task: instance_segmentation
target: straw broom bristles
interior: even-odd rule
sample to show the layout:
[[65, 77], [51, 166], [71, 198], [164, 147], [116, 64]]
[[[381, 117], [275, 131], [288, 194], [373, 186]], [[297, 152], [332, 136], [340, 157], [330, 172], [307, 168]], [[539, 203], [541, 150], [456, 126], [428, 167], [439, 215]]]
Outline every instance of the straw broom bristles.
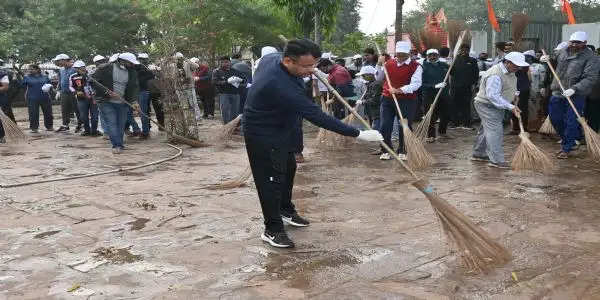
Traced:
[[[570, 97], [566, 97], [567, 100], [572, 110], [574, 111], [583, 130], [587, 147], [589, 153], [595, 161], [600, 161], [600, 138], [596, 132], [589, 126], [585, 120], [580, 114], [573, 103]], [[563, 94], [565, 91], [564, 87], [560, 78], [556, 73], [554, 68], [548, 60], [547, 64], [553, 75], [560, 87]], [[542, 49], [544, 56], [547, 53]]]
[[524, 131], [521, 117], [519, 115], [518, 120], [521, 130], [519, 135], [521, 142], [515, 152], [511, 165], [513, 169], [517, 171], [528, 170], [536, 171], [544, 173], [550, 173], [554, 167], [553, 161], [530, 140], [528, 133]]
[[19, 126], [0, 109], [0, 120], [4, 129], [5, 133], [5, 139], [10, 143], [23, 143], [27, 141], [27, 137], [23, 131], [18, 127]]
[[240, 125], [242, 117], [240, 113], [236, 118], [220, 127], [216, 131], [210, 139], [212, 143], [216, 144], [223, 147], [227, 146], [229, 142], [230, 142], [235, 131]]
[[422, 45], [426, 48], [422, 50], [433, 49], [440, 49], [442, 46], [442, 39], [439, 33], [433, 32], [429, 30], [421, 30], [420, 35]]
[[247, 180], [251, 177], [252, 173], [250, 167], [251, 166], [247, 166], [243, 172], [235, 178], [231, 180], [225, 181], [217, 184], [213, 184], [205, 186], [204, 188], [210, 190], [224, 190], [237, 188], [242, 187], [247, 185]]
[[540, 128], [539, 127], [538, 133], [546, 135], [556, 135], [557, 133], [552, 124], [549, 115], [545, 120]]
[[[434, 191], [432, 186], [424, 179], [419, 178], [413, 170], [403, 161], [399, 157], [385, 142], [381, 141], [380, 145], [393, 156], [396, 160], [416, 181], [412, 185], [424, 194], [429, 201], [441, 224], [445, 234], [454, 244], [458, 249], [462, 260], [470, 272], [486, 272], [495, 266], [501, 265], [509, 261], [511, 258], [510, 252], [501, 245], [493, 240], [489, 235], [437, 194]], [[315, 74], [334, 94], [337, 100], [344, 104], [347, 108], [351, 109], [350, 105], [341, 97], [321, 75]], [[370, 124], [357, 114], [356, 117], [366, 128], [371, 129]]]
[[512, 17], [511, 28], [512, 34], [512, 38], [515, 44], [515, 49], [512, 51], [519, 50], [520, 50], [520, 43], [522, 39], [527, 27], [529, 23], [529, 18], [527, 15], [523, 14], [514, 14]]
[[453, 20], [448, 20], [447, 25], [447, 26], [449, 45], [450, 48], [453, 49], [457, 46], [461, 46], [456, 44], [457, 43], [461, 34], [465, 29], [465, 24], [463, 21]]

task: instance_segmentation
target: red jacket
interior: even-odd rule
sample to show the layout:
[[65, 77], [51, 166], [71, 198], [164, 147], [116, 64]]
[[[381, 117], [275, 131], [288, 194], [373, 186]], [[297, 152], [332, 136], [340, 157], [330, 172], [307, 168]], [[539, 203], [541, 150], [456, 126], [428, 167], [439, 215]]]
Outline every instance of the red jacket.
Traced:
[[[411, 60], [409, 64], [403, 64], [399, 67], [396, 60], [390, 59], [385, 63], [385, 67], [389, 76], [392, 86], [397, 89], [401, 88], [403, 86], [410, 84], [412, 75], [413, 75], [419, 66], [419, 63], [413, 60]], [[396, 94], [397, 99], [416, 99], [417, 97], [416, 93], [409, 94]], [[383, 96], [390, 98], [392, 97], [389, 91], [389, 86], [387, 80], [385, 80], [383, 88]]]
[[211, 87], [211, 74], [209, 69], [208, 66], [204, 65], [200, 65], [199, 67], [193, 74], [194, 77], [198, 77], [201, 79], [197, 81], [195, 81], [195, 88], [198, 90], [202, 90], [207, 89]]

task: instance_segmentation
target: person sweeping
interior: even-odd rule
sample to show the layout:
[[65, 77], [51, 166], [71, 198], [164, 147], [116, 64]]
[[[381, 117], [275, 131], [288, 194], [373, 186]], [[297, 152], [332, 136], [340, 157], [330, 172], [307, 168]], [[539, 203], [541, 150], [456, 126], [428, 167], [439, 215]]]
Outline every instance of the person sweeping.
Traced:
[[528, 66], [522, 53], [518, 52], [509, 52], [504, 58], [503, 62], [494, 66], [482, 74], [479, 91], [475, 98], [474, 105], [481, 119], [481, 126], [479, 130], [473, 150], [473, 155], [472, 160], [477, 161], [488, 162], [490, 167], [494, 167], [502, 169], [509, 169], [512, 167], [505, 161], [503, 146], [503, 138], [504, 132], [503, 121], [505, 110], [510, 110], [515, 116], [519, 116], [521, 112], [519, 108], [511, 103], [514, 98], [518, 96], [517, 89], [517, 79], [515, 75], [519, 68]]
[[[410, 58], [411, 43], [404, 41], [398, 41], [395, 48], [396, 52], [396, 59], [391, 59], [386, 62], [384, 56], [380, 56], [377, 67], [377, 81], [385, 81], [383, 68], [387, 69], [389, 76], [389, 85], [387, 79], [384, 83], [380, 112], [380, 126], [379, 130], [383, 136], [385, 141], [388, 146], [392, 147], [391, 136], [395, 117], [400, 117], [391, 94], [395, 94], [401, 111], [409, 126], [410, 127], [416, 113], [417, 107], [417, 96], [416, 91], [421, 87], [423, 70], [420, 64]], [[403, 160], [407, 160], [403, 131], [400, 129], [398, 151], [399, 155]], [[391, 155], [382, 148], [381, 160], [388, 160], [392, 159]]]
[[[563, 92], [559, 83], [556, 79], [551, 84], [552, 95], [549, 106], [549, 117], [554, 128], [560, 136], [562, 140], [561, 149], [555, 156], [559, 159], [565, 159], [569, 158], [570, 152], [575, 150], [576, 141], [582, 137], [582, 129], [574, 110], [570, 108], [566, 98], [569, 96], [580, 115], [583, 115], [586, 98], [591, 92], [594, 85], [598, 79], [598, 75], [600, 70], [600, 63], [598, 59], [590, 49], [586, 47], [587, 43], [587, 33], [579, 31], [572, 34], [566, 48], [559, 50], [557, 57], [556, 74], [560, 78], [562, 85], [566, 90]], [[539, 60], [547, 64], [550, 60], [549, 55], [544, 55]]]
[[293, 145], [294, 130], [300, 116], [318, 126], [345, 136], [357, 137], [359, 140], [376, 142], [384, 139], [376, 130], [360, 131], [326, 114], [307, 96], [302, 78], [311, 75], [321, 52], [319, 46], [307, 39], [289, 41], [282, 54], [274, 53], [262, 57], [260, 66], [254, 75], [254, 81], [249, 91], [242, 119], [245, 142], [251, 169], [257, 189], [264, 218], [265, 230], [260, 239], [274, 247], [291, 248], [295, 246], [284, 230], [284, 223], [299, 227], [309, 226], [309, 221], [298, 215], [291, 200], [296, 167]]

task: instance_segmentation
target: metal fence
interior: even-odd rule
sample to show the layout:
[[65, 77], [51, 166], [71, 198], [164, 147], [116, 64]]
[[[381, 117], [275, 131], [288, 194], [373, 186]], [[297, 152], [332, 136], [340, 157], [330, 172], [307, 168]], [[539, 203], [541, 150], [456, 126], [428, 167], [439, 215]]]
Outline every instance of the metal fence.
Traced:
[[[565, 23], [551, 22], [547, 22], [531, 21], [527, 27], [522, 40], [521, 47], [519, 50], [524, 51], [532, 49], [544, 49], [548, 51], [554, 49], [558, 43], [562, 42], [562, 27]], [[501, 31], [500, 33], [495, 32], [491, 29], [488, 30], [488, 39], [490, 46], [489, 51], [494, 51], [494, 42], [507, 41], [512, 38], [511, 21], [505, 20], [500, 20], [499, 23]]]

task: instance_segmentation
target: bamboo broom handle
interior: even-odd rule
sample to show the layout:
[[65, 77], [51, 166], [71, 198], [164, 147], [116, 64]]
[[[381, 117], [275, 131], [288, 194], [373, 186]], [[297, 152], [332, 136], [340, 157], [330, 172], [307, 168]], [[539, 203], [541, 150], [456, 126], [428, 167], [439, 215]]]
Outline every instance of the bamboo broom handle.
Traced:
[[[560, 78], [555, 71], [554, 67], [551, 64], [549, 60], [547, 63], [553, 75], [557, 81], [563, 93], [565, 92], [565, 90], [564, 86], [563, 86]], [[581, 116], [576, 108], [573, 103], [570, 97], [566, 97], [567, 100], [573, 110], [579, 119], [581, 119]], [[546, 55], [547, 55], [545, 51], [545, 50], [542, 49], [543, 54]]]
[[[337, 100], [350, 110], [350, 111], [364, 126], [370, 130], [372, 129], [368, 122], [361, 117], [341, 96], [329, 83], [327, 79], [325, 78], [315, 69], [315, 75], [320, 81], [324, 83]], [[420, 180], [416, 173], [407, 165], [400, 158], [384, 141], [380, 141], [381, 146], [399, 162], [404, 169], [412, 175], [415, 180]]]
[[[404, 118], [400, 109], [396, 95], [394, 93], [390, 93], [392, 96], [398, 113], [401, 120], [401, 122]], [[391, 82], [384, 62], [382, 68], [384, 71], [385, 77], [388, 84], [389, 88], [392, 88]], [[382, 54], [380, 49], [377, 43], [375, 43], [379, 56], [381, 57]]]

